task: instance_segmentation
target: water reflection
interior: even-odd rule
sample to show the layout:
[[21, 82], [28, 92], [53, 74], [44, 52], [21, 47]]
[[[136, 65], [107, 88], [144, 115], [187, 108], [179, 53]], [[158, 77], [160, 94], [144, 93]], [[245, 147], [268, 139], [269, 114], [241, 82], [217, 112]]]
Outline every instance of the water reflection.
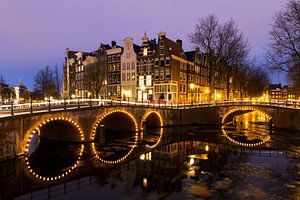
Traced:
[[127, 131], [115, 130], [107, 130], [105, 133], [105, 140], [100, 143], [92, 143], [92, 147], [93, 151], [95, 154], [96, 158], [105, 163], [112, 164], [118, 163], [124, 161], [133, 151], [137, 144], [138, 140], [138, 133], [136, 132]]
[[259, 146], [267, 142], [271, 139], [272, 129], [270, 124], [269, 117], [257, 111], [252, 111], [247, 113], [239, 115], [233, 117], [233, 121], [222, 126], [222, 131], [226, 138], [235, 144], [248, 147]]
[[83, 144], [63, 142], [55, 140], [41, 139], [38, 145], [35, 150], [32, 154], [25, 158], [28, 172], [29, 172], [31, 176], [43, 181], [55, 181], [65, 177], [73, 171], [78, 166], [82, 156], [84, 148]]
[[[81, 153], [81, 144], [86, 147], [81, 157], [80, 166], [72, 173], [60, 180], [44, 182], [38, 181], [33, 174], [27, 175], [28, 169], [21, 167], [10, 167], [14, 164], [19, 166], [18, 161], [9, 161], [10, 165], [1, 162], [0, 174], [4, 179], [0, 180], [0, 184], [4, 185], [0, 190], [1, 198], [6, 199], [41, 199], [41, 197], [49, 199], [97, 199], [101, 198], [116, 199], [258, 199], [295, 199], [299, 196], [300, 176], [299, 154], [289, 149], [299, 149], [299, 138], [291, 132], [286, 139], [282, 139], [287, 133], [275, 132], [267, 146], [248, 148], [238, 147], [226, 141], [217, 127], [198, 126], [186, 127], [164, 128], [162, 138], [157, 130], [150, 131], [144, 140], [148, 145], [155, 145], [160, 137], [162, 139], [154, 149], [147, 148], [143, 142], [135, 143], [135, 133], [130, 132], [121, 134], [117, 132], [105, 135], [105, 143], [96, 145], [97, 152], [107, 160], [112, 162], [107, 165], [97, 165], [95, 161], [100, 162], [88, 147], [92, 144], [60, 143], [40, 140], [40, 144], [34, 153], [28, 158], [31, 168], [44, 176], [50, 177], [69, 170]], [[247, 140], [262, 138], [267, 133], [261, 133], [260, 128], [256, 130], [254, 126], [252, 131], [237, 129], [242, 132], [234, 133], [244, 135]], [[128, 157], [117, 163], [116, 159], [121, 159], [131, 151], [133, 145], [136, 145]], [[7, 181], [7, 173], [15, 181]], [[252, 119], [251, 115], [246, 119]], [[8, 166], [12, 171], [8, 172]], [[23, 188], [17, 188], [20, 184]]]

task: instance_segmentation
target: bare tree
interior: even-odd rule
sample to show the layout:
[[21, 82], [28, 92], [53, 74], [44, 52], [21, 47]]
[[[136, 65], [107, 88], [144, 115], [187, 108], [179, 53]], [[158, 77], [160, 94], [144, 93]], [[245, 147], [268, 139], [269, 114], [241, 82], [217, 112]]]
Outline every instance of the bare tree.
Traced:
[[262, 96], [263, 92], [266, 87], [270, 82], [270, 80], [267, 72], [263, 69], [259, 67], [254, 66], [250, 66], [247, 74], [247, 86], [248, 96], [253, 97], [258, 97]]
[[54, 75], [56, 91], [56, 97], [59, 97], [60, 95], [61, 87], [62, 83], [62, 79], [60, 75], [59, 74], [58, 67], [56, 64], [55, 68]]
[[200, 19], [198, 24], [196, 24], [194, 32], [189, 35], [190, 41], [201, 49], [207, 56], [209, 69], [208, 76], [208, 82], [211, 89], [213, 90], [215, 86], [223, 83], [226, 85], [227, 97], [229, 97], [229, 93], [231, 89], [232, 81], [231, 81], [239, 68], [242, 65], [246, 62], [249, 51], [248, 44], [242, 33], [232, 19], [224, 23], [220, 23], [215, 15], [209, 15], [208, 17]]
[[45, 68], [38, 71], [34, 78], [34, 91], [36, 94], [40, 94], [38, 96], [43, 99], [47, 97], [48, 98], [51, 96], [55, 96], [57, 95], [57, 91], [56, 89], [57, 87], [55, 82], [54, 73], [50, 67], [48, 66], [45, 67]]
[[85, 84], [88, 89], [92, 91], [92, 97], [96, 97], [96, 98], [100, 97], [100, 94], [106, 94], [103, 90], [105, 85], [107, 70], [106, 49], [105, 49], [104, 45], [101, 44], [98, 50], [94, 52], [95, 60], [96, 61], [92, 63], [87, 66], [86, 65], [85, 78]]
[[300, 68], [296, 66], [300, 63], [300, 0], [290, 0], [287, 4], [285, 9], [280, 11], [276, 13], [273, 19], [274, 21], [270, 34], [270, 38], [271, 42], [268, 46], [266, 50], [266, 58], [269, 69], [290, 72], [298, 72]]

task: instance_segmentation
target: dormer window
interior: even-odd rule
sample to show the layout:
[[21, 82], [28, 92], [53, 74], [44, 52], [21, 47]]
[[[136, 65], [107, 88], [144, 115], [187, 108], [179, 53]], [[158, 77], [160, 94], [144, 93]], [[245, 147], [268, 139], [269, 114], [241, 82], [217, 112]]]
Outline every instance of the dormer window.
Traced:
[[143, 56], [147, 56], [148, 52], [147, 48], [145, 47], [143, 50]]

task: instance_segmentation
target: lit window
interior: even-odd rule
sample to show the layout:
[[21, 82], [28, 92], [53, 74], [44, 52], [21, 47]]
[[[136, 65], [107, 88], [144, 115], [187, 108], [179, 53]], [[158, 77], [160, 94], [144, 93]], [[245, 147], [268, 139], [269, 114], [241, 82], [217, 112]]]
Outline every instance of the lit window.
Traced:
[[147, 75], [146, 78], [146, 86], [151, 86], [152, 84], [152, 80], [151, 75]]
[[147, 56], [147, 52], [148, 54], [147, 49], [148, 48], [144, 48], [143, 51], [143, 56]]
[[144, 85], [144, 76], [139, 76], [139, 85], [140, 87]]

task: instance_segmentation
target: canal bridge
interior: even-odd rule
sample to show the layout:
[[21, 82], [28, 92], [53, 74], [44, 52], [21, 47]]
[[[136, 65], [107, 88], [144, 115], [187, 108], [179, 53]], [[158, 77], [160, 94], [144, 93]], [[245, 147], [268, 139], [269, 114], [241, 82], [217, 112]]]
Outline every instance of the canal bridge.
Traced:
[[80, 100], [69, 100], [50, 102], [34, 103], [4, 106], [0, 106], [0, 159], [13, 156], [20, 154], [27, 153], [32, 138], [34, 134], [38, 134], [43, 137], [67, 141], [80, 142], [92, 142], [96, 139], [97, 135], [103, 128], [113, 130], [128, 130], [133, 132], [137, 141], [138, 132], [142, 132], [148, 126], [165, 127], [169, 126], [199, 124], [221, 125], [229, 122], [233, 120], [234, 116], [250, 111], [257, 111], [267, 116], [271, 120], [275, 128], [296, 130], [300, 130], [300, 107], [299, 102], [287, 103], [253, 101], [231, 101], [213, 102], [194, 104], [153, 104], [149, 102], [145, 103], [92, 99]]

